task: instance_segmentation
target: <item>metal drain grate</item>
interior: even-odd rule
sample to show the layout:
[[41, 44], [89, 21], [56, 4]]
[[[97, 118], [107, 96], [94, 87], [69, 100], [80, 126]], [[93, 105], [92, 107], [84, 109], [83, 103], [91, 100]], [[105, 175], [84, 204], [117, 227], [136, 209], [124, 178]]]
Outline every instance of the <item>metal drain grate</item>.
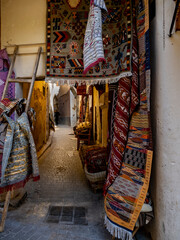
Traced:
[[79, 207], [69, 206], [71, 207], [63, 206], [50, 206], [46, 218], [46, 222], [51, 223], [58, 223], [76, 225], [88, 225], [87, 218], [86, 220], [87, 209], [83, 207]]

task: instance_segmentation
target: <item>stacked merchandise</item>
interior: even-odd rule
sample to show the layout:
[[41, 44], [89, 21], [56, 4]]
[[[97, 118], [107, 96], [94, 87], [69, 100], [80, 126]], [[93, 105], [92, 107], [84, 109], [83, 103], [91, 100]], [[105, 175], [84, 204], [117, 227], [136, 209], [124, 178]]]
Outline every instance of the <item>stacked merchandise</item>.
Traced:
[[83, 167], [87, 178], [91, 186], [94, 190], [102, 189], [103, 187], [106, 175], [107, 165], [107, 148], [101, 147], [97, 145], [89, 145], [91, 146], [82, 145], [79, 152]]

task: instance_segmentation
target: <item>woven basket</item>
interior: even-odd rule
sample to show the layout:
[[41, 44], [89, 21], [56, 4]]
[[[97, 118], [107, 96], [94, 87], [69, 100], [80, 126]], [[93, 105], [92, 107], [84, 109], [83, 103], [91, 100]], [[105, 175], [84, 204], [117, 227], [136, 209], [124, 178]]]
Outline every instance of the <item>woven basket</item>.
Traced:
[[95, 173], [89, 173], [87, 169], [87, 167], [85, 164], [84, 170], [87, 178], [91, 183], [100, 182], [104, 181], [106, 177], [106, 171], [99, 172]]

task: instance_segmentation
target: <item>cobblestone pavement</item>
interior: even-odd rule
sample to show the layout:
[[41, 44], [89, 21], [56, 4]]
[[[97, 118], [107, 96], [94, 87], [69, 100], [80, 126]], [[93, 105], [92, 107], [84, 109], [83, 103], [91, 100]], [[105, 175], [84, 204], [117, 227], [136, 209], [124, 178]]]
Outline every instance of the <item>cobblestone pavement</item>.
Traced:
[[[104, 211], [103, 208], [103, 200], [102, 193], [93, 193], [89, 186], [84, 174], [79, 156], [76, 150], [76, 140], [72, 134], [72, 128], [65, 126], [61, 126], [57, 128], [53, 138], [53, 144], [40, 159], [40, 170], [41, 180], [38, 182], [29, 182], [26, 186], [28, 196], [25, 202], [18, 209], [10, 211], [9, 210], [4, 232], [0, 234], [0, 240], [109, 240], [112, 238], [104, 227], [103, 220]], [[50, 205], [65, 206], [79, 206], [87, 208], [87, 217], [88, 225], [70, 225], [59, 223], [47, 223], [45, 220], [47, 215], [48, 209]]]

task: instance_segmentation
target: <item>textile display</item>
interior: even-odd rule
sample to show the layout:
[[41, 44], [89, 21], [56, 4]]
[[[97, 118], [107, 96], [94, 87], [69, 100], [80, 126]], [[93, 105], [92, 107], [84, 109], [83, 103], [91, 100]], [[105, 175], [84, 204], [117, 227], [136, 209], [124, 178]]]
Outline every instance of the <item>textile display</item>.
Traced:
[[[86, 27], [88, 32], [88, 28], [87, 24], [89, 11], [90, 6], [96, 9], [98, 4], [104, 2], [103, 0], [93, 0], [94, 4], [90, 4], [90, 0], [79, 0], [76, 4], [69, 0], [48, 0], [47, 39], [47, 53], [46, 76], [46, 81], [59, 81], [61, 84], [66, 83], [70, 84], [83, 83], [91, 84], [113, 82], [118, 81], [121, 77], [132, 76], [131, 69], [132, 27], [132, 20], [131, 0], [113, 1], [104, 0], [105, 2], [108, 12], [105, 22], [103, 23], [98, 10], [98, 23], [97, 21], [98, 33], [95, 25], [92, 26], [94, 35], [85, 34]], [[93, 45], [99, 43], [99, 40], [100, 34], [103, 47], [101, 43], [101, 54], [103, 54], [106, 61], [98, 63], [87, 71], [86, 75], [83, 74], [84, 69], [91, 63], [86, 64], [86, 59], [84, 67], [83, 57], [86, 58], [83, 53], [87, 54], [86, 45], [84, 49], [84, 37], [86, 43]], [[99, 45], [98, 46], [97, 60], [99, 57]], [[94, 22], [95, 18], [92, 19], [88, 22]], [[104, 14], [102, 14], [102, 18], [104, 19]]]
[[[4, 89], [5, 84], [9, 69], [10, 65], [10, 62], [6, 49], [2, 49], [1, 51], [0, 49], [0, 99], [2, 98], [2, 94]], [[13, 99], [15, 98], [15, 83], [10, 83], [8, 87], [7, 95], [6, 97], [12, 100]], [[12, 75], [13, 79], [15, 76], [14, 72]]]
[[87, 171], [90, 173], [95, 173], [105, 171], [107, 170], [107, 148], [101, 147], [97, 148], [95, 148], [87, 151], [86, 155], [85, 164], [87, 167]]
[[24, 101], [24, 99], [20, 99], [11, 101], [8, 99], [6, 98], [0, 101], [0, 149], [3, 149], [4, 144], [5, 140], [6, 133], [8, 124], [3, 118], [3, 115], [4, 113], [8, 115], [9, 117], [15, 110], [16, 108], [17, 110], [17, 106], [22, 105], [22, 104]]
[[[128, 110], [125, 128], [126, 132], [120, 129], [119, 134], [119, 138], [116, 134], [118, 129], [116, 121], [114, 124], [114, 135], [109, 166], [107, 181], [105, 186], [107, 191], [105, 197], [105, 209], [106, 213], [105, 220], [105, 224], [109, 232], [116, 237], [123, 240], [133, 240], [133, 229], [140, 219], [140, 214], [145, 201], [149, 185], [152, 161], [152, 141], [150, 121], [150, 68], [149, 45], [149, 16], [148, 1], [144, 0], [137, 0], [135, 5], [136, 9], [136, 20], [134, 17], [133, 40], [133, 59], [132, 63], [133, 73], [130, 84], [130, 89], [126, 95], [129, 97], [128, 106]], [[122, 118], [125, 115], [118, 108], [126, 110], [118, 98], [116, 105], [116, 110], [117, 120]], [[125, 133], [124, 144], [122, 144], [121, 135]], [[122, 94], [119, 87], [118, 91], [118, 95]], [[144, 216], [147, 214], [143, 212]]]
[[108, 110], [108, 155], [109, 157], [112, 147], [112, 142], [114, 135], [114, 126], [115, 114], [117, 98], [118, 83], [112, 83], [114, 84], [109, 84], [109, 95], [108, 99], [109, 103]]
[[97, 145], [81, 145], [79, 152], [79, 154], [82, 164], [83, 168], [84, 168], [86, 157], [86, 155], [89, 153], [87, 152], [94, 149], [98, 149], [100, 147]]
[[5, 112], [9, 117], [12, 114], [19, 103], [24, 101], [24, 99], [10, 100], [7, 98], [6, 98], [0, 101], [0, 118]]
[[[104, 1], [102, 0], [96, 1], [98, 0], [92, 0], [90, 4], [90, 8], [87, 26], [86, 28], [84, 42], [83, 55], [84, 59], [84, 72], [82, 73], [86, 74], [91, 68], [95, 66], [101, 62], [106, 62], [104, 54], [103, 40], [102, 37], [102, 19], [103, 21], [102, 15], [102, 11], [105, 11], [107, 16], [107, 9]], [[104, 20], [105, 21], [106, 17]]]
[[81, 86], [77, 86], [77, 95], [86, 95], [86, 85], [79, 85]]
[[80, 147], [79, 154], [79, 155], [81, 159], [83, 168], [85, 172], [86, 177], [94, 191], [98, 190], [99, 189], [103, 189], [104, 182], [106, 177], [107, 163], [107, 148], [101, 147], [98, 145], [83, 145]]
[[130, 113], [129, 115], [130, 101], [131, 80], [130, 78], [123, 78], [119, 80], [118, 93], [115, 116], [114, 125], [114, 135], [112, 143], [112, 147], [110, 155], [109, 163], [108, 172], [107, 178], [105, 186], [105, 191], [106, 191], [108, 187], [112, 184], [116, 177], [118, 176], [120, 167], [121, 167], [124, 150], [126, 143], [127, 139], [128, 127], [129, 119]]
[[8, 126], [5, 140], [3, 153], [1, 165], [1, 177], [0, 194], [13, 188], [23, 187], [28, 180], [32, 177], [34, 181], [39, 180], [39, 172], [37, 158], [35, 145], [30, 128], [27, 114], [25, 112], [15, 121], [10, 118], [4, 113], [4, 118], [8, 121]]

